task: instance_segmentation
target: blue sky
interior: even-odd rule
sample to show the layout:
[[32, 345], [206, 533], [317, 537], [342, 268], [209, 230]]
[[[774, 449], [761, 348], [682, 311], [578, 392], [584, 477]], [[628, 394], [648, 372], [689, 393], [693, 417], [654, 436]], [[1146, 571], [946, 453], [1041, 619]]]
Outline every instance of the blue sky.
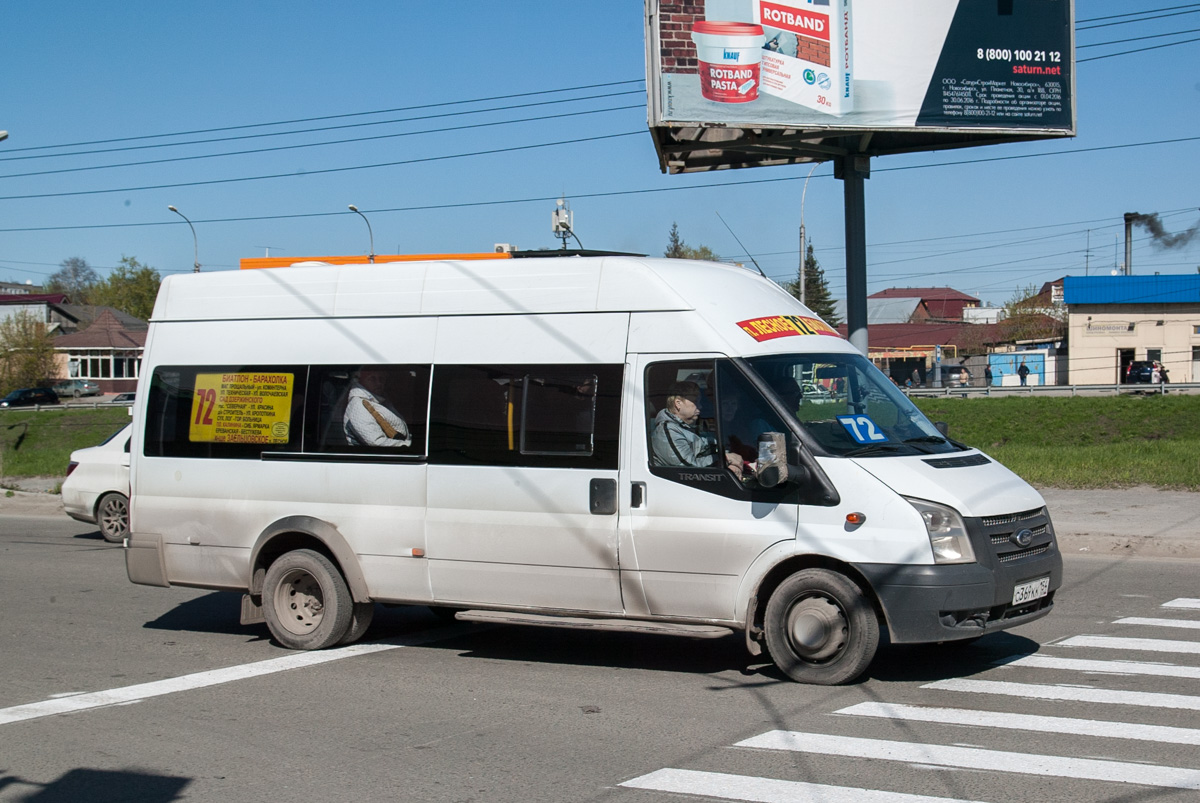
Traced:
[[[555, 196], [567, 194], [584, 247], [662, 254], [673, 221], [689, 245], [707, 245], [723, 257], [745, 260], [744, 252], [716, 216], [720, 214], [769, 275], [784, 282], [796, 274], [801, 190], [808, 165], [679, 176], [661, 175], [645, 122], [643, 4], [637, 0], [579, 3], [286, 2], [96, 3], [0, 0], [0, 127], [11, 134], [0, 146], [0, 280], [42, 282], [67, 257], [83, 257], [103, 275], [127, 254], [168, 274], [192, 269], [192, 233], [166, 206], [174, 204], [195, 223], [204, 270], [235, 269], [243, 256], [366, 253], [367, 227], [345, 207], [354, 203], [371, 218], [377, 254], [488, 251], [499, 241], [529, 248], [557, 247], [549, 225]], [[1123, 257], [1123, 212], [1158, 213], [1169, 233], [1187, 232], [1200, 220], [1200, 41], [1079, 63], [1076, 93], [1077, 138], [878, 158], [866, 186], [869, 287], [949, 285], [1000, 305], [1020, 288], [1068, 275], [1110, 271]], [[1076, 0], [1078, 60], [1199, 37], [1200, 2]], [[835, 296], [844, 293], [842, 187], [828, 163], [817, 168], [806, 193], [805, 225]], [[1140, 229], [1135, 239], [1134, 273], [1193, 273], [1200, 264], [1200, 236], [1180, 248], [1162, 249]], [[1156, 20], [1096, 28], [1097, 18], [1161, 9]], [[268, 148], [267, 152], [105, 168], [101, 166]], [[450, 131], [446, 128], [567, 114], [571, 116]], [[353, 124], [358, 127], [283, 135], [279, 132]], [[279, 150], [283, 146], [351, 139], [360, 141]], [[147, 136], [232, 127], [174, 138]], [[305, 118], [329, 119], [275, 126], [258, 125]], [[255, 134], [276, 136], [177, 144]], [[1167, 33], [1174, 36], [1085, 47]]]

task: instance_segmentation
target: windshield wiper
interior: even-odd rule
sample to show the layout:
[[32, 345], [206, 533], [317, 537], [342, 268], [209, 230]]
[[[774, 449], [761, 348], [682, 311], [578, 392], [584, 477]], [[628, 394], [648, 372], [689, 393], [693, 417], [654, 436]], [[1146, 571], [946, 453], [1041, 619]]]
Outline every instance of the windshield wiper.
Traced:
[[925, 443], [948, 444], [960, 450], [965, 450], [971, 448], [951, 438], [938, 436], [923, 436], [914, 438], [906, 439], [902, 442], [906, 444], [919, 443]]
[[847, 457], [864, 456], [874, 454], [890, 454], [904, 447], [897, 444], [873, 444], [860, 447], [846, 452], [843, 456]]

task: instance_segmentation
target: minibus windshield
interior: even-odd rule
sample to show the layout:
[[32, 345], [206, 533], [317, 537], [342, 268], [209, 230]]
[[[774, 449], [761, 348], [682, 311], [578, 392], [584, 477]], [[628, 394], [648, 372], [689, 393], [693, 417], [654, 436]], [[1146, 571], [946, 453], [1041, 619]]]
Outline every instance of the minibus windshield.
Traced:
[[810, 353], [806, 354], [784, 354], [749, 358], [745, 360], [772, 390], [783, 406], [827, 453], [841, 456], [878, 457], [960, 451], [962, 447], [943, 437], [936, 428], [892, 381], [861, 355], [837, 353]]

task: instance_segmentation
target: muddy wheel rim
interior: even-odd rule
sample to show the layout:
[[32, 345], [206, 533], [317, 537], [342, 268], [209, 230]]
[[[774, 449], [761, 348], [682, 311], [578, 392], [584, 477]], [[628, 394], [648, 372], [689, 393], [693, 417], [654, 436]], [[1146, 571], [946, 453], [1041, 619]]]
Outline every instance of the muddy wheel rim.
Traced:
[[315, 631], [322, 621], [324, 614], [324, 595], [319, 582], [313, 575], [302, 569], [294, 569], [286, 573], [275, 588], [274, 605], [278, 620], [285, 629], [294, 634], [301, 635]]
[[798, 657], [808, 662], [819, 663], [827, 662], [844, 652], [849, 636], [849, 620], [843, 608], [834, 600], [824, 595], [811, 595], [797, 601], [788, 612], [785, 624], [785, 631], [789, 645]]

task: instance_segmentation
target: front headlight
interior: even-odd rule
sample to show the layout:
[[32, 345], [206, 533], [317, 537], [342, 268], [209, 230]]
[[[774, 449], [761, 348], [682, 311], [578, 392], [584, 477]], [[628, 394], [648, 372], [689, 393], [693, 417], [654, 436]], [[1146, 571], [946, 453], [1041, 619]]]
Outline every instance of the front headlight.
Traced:
[[947, 564], [974, 563], [976, 558], [962, 517], [953, 508], [925, 501], [905, 497], [907, 501], [919, 512], [924, 522], [931, 545], [936, 564]]

